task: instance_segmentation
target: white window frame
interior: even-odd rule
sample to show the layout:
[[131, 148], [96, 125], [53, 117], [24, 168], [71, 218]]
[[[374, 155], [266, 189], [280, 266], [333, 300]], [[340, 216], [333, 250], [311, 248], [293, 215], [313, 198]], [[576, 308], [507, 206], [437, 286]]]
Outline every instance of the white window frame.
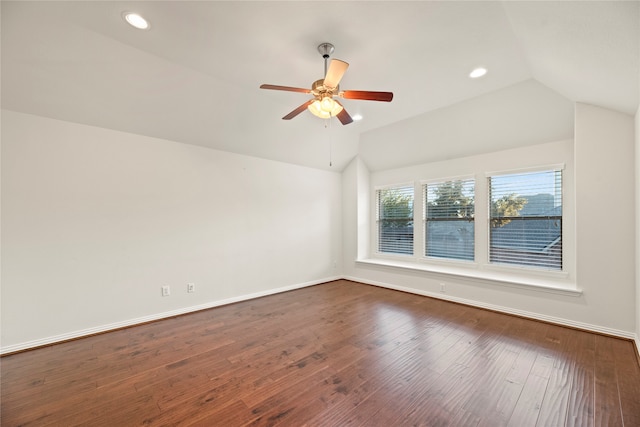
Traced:
[[[445, 280], [448, 275], [453, 280], [461, 280], [475, 282], [481, 284], [512, 286], [568, 295], [580, 295], [581, 291], [577, 286], [575, 274], [575, 254], [576, 250], [575, 233], [575, 185], [573, 177], [574, 163], [552, 162], [518, 168], [499, 168], [506, 163], [502, 158], [488, 162], [486, 168], [472, 163], [455, 164], [456, 168], [474, 172], [448, 175], [437, 173], [445, 169], [438, 164], [434, 168], [418, 167], [413, 169], [385, 171], [376, 176], [370, 188], [369, 213], [370, 217], [368, 245], [369, 255], [356, 261], [360, 266], [375, 265], [381, 268], [395, 269], [405, 273], [409, 271], [425, 273], [428, 280]], [[488, 176], [554, 170], [562, 169], [562, 202], [563, 206], [562, 225], [563, 250], [562, 255], [562, 271], [541, 269], [507, 265], [489, 264], [489, 199]], [[423, 221], [425, 200], [422, 189], [424, 184], [469, 179], [475, 179], [474, 197], [475, 203], [474, 227], [475, 231], [475, 262], [424, 257], [424, 237]], [[377, 199], [376, 190], [414, 185], [414, 255], [397, 255], [377, 252], [378, 244], [376, 209]], [[421, 175], [429, 178], [420, 179]]]

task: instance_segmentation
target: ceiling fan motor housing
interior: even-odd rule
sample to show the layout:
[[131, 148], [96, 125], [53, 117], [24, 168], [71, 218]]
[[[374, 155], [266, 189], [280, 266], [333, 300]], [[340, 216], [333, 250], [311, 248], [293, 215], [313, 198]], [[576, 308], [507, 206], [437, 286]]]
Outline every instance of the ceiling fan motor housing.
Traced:
[[317, 97], [331, 96], [334, 94], [339, 93], [339, 85], [335, 89], [331, 89], [324, 86], [324, 79], [319, 79], [314, 82], [311, 89], [312, 93]]

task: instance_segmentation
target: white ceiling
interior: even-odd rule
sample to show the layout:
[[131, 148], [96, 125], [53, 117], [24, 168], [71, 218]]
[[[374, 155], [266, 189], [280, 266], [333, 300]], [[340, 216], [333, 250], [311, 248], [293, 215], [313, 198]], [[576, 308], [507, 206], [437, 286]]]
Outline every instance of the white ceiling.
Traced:
[[[590, 103], [632, 114], [638, 109], [640, 70], [640, 1], [475, 2], [327, 1], [272, 2], [164, 1], [123, 2], [71, 1], [20, 2], [2, 1], [2, 108], [329, 170], [330, 150], [334, 170], [340, 170], [363, 149], [360, 136], [368, 131], [422, 115], [428, 122], [452, 107], [531, 80], [545, 92], [550, 89], [569, 101]], [[329, 127], [306, 111], [289, 122], [280, 118], [308, 99], [306, 94], [260, 90], [261, 83], [306, 87], [323, 76], [323, 61], [315, 47], [325, 41], [336, 45], [334, 56], [351, 64], [341, 83], [342, 89], [394, 91], [392, 103], [346, 100], [342, 102], [351, 114], [363, 114], [364, 120], [343, 127], [334, 119]], [[122, 20], [122, 11], [137, 11], [151, 22], [151, 30], [135, 30]], [[467, 74], [479, 64], [489, 69], [487, 76], [472, 81]], [[386, 167], [383, 154], [370, 160], [378, 170]], [[451, 157], [440, 147], [437, 158], [422, 157], [421, 162]], [[456, 146], [455, 156], [464, 155], [464, 147]]]

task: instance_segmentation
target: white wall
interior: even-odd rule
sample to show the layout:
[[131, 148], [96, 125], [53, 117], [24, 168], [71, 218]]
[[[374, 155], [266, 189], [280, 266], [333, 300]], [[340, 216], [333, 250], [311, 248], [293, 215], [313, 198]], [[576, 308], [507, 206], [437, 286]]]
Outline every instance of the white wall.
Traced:
[[[573, 270], [570, 265], [568, 281], [575, 281], [577, 287], [583, 291], [581, 295], [536, 289], [531, 287], [506, 285], [498, 281], [473, 279], [438, 273], [403, 269], [356, 262], [357, 256], [349, 245], [345, 251], [345, 275], [353, 279], [481, 306], [618, 335], [631, 337], [636, 329], [635, 308], [635, 215], [618, 215], [611, 221], [611, 207], [602, 201], [615, 201], [617, 212], [634, 212], [634, 155], [633, 117], [627, 115], [579, 103], [576, 107], [574, 143], [559, 142], [526, 147], [484, 155], [371, 173], [371, 186], [407, 182], [428, 174], [439, 174], [443, 177], [453, 177], [470, 173], [475, 167], [491, 171], [503, 169], [510, 164], [515, 168], [538, 164], [566, 163], [569, 171], [575, 170], [575, 176], [565, 176], [566, 196], [575, 199], [575, 232], [567, 243], [578, 257], [572, 258]], [[371, 209], [356, 204], [357, 198], [344, 195], [345, 211], [345, 233], [352, 236], [359, 209]], [[440, 282], [447, 282], [447, 294], [438, 293]], [[343, 179], [354, 179], [353, 175], [345, 175]], [[571, 208], [565, 198], [565, 209]]]
[[[9, 351], [182, 311], [319, 282], [339, 276], [342, 257], [341, 198], [341, 174], [328, 172], [167, 141], [12, 112], [2, 111], [2, 263], [1, 312], [2, 351]], [[160, 285], [171, 285], [172, 296], [161, 297]], [[187, 282], [196, 283], [196, 293], [186, 293]]]
[[635, 183], [636, 193], [636, 272], [636, 302], [635, 306], [636, 312], [636, 325], [635, 332], [636, 350], [640, 353], [640, 106], [635, 115], [635, 167], [636, 179]]
[[630, 332], [635, 331], [635, 216], [631, 213], [635, 211], [635, 187], [634, 124], [632, 116], [591, 105], [576, 103], [575, 162], [576, 166], [577, 256], [577, 281], [585, 290], [585, 297], [591, 309], [587, 319], [597, 325], [606, 325]]
[[370, 217], [368, 209], [356, 209], [357, 206], [369, 206], [370, 202], [370, 192], [369, 171], [363, 161], [359, 157], [355, 157], [350, 163], [343, 172], [343, 186], [342, 190], [343, 204], [343, 220], [345, 224], [354, 221], [355, 227], [346, 227], [343, 236], [343, 254], [345, 257], [342, 264], [348, 263], [353, 264], [354, 260], [352, 254], [356, 254], [357, 259], [368, 257], [370, 250]]

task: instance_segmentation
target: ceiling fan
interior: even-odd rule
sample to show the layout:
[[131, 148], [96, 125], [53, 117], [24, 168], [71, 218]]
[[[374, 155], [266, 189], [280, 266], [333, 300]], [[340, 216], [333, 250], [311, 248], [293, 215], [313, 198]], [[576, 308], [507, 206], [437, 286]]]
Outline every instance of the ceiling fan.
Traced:
[[298, 115], [306, 109], [318, 117], [327, 119], [334, 116], [344, 125], [353, 122], [353, 118], [349, 115], [340, 102], [333, 98], [337, 96], [347, 99], [365, 100], [389, 102], [393, 99], [393, 92], [364, 91], [350, 90], [340, 91], [339, 83], [350, 64], [337, 59], [332, 59], [327, 69], [327, 61], [334, 50], [334, 46], [329, 43], [323, 43], [318, 46], [318, 50], [324, 59], [324, 65], [325, 77], [312, 83], [311, 89], [266, 84], [260, 85], [261, 89], [279, 90], [304, 93], [313, 95], [313, 99], [307, 101], [282, 118], [287, 121]]

